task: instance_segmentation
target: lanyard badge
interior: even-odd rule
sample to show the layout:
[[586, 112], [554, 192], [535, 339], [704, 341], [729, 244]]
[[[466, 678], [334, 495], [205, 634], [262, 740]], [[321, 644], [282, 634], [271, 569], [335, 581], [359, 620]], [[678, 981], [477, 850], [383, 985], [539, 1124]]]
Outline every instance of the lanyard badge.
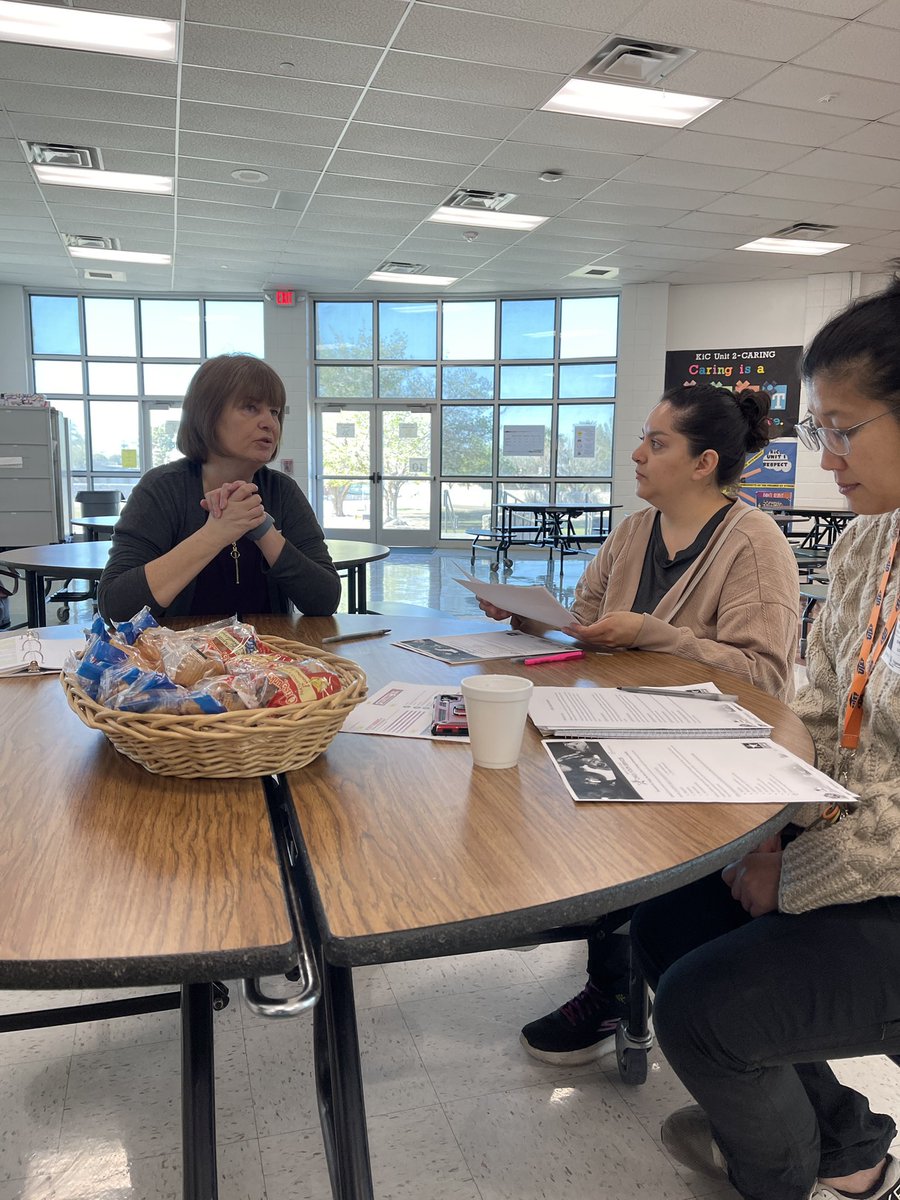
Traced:
[[864, 692], [873, 669], [896, 624], [900, 610], [900, 591], [894, 606], [876, 641], [876, 632], [898, 543], [899, 536], [895, 535], [877, 592], [854, 672], [846, 703], [842, 735], [840, 741], [841, 751], [854, 752], [858, 747], [862, 720]]

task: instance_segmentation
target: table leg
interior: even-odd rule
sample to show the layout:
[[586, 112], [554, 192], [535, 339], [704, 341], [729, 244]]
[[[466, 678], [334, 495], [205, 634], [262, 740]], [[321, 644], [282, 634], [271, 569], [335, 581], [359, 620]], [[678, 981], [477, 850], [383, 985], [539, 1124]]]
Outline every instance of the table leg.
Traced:
[[32, 628], [38, 628], [46, 625], [46, 610], [43, 586], [44, 582], [43, 577], [33, 570], [25, 570], [25, 583], [27, 619], [28, 626]]
[[356, 567], [357, 580], [356, 585], [357, 611], [364, 614], [368, 612], [367, 601], [367, 568], [365, 563], [361, 563]]
[[359, 612], [357, 597], [357, 585], [356, 568], [350, 566], [347, 570], [347, 593], [348, 613], [354, 614]]
[[217, 1200], [218, 1195], [216, 1158], [212, 983], [185, 984], [182, 988], [182, 1024], [181, 1033], [182, 1081], [183, 1187], [183, 1200]]

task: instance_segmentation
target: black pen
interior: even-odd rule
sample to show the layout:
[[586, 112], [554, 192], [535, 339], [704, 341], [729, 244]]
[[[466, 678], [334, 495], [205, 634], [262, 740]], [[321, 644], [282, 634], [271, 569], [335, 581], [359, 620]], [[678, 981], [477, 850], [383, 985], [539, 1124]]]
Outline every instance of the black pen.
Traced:
[[624, 692], [668, 696], [679, 698], [689, 698], [722, 702], [736, 702], [739, 697], [735, 694], [727, 694], [723, 693], [650, 686], [623, 686], [616, 689]]
[[391, 628], [382, 628], [373, 630], [356, 632], [350, 632], [326, 637], [322, 639], [322, 645], [374, 637], [385, 635], [391, 632]]

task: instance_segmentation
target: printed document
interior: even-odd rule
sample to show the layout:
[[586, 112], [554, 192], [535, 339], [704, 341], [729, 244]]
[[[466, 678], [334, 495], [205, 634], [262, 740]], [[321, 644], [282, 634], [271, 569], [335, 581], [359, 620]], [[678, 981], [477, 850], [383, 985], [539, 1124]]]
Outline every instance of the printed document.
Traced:
[[394, 645], [452, 664], [465, 664], [495, 659], [527, 657], [562, 653], [575, 645], [571, 642], [564, 644], [506, 628], [498, 627], [484, 633], [398, 640]]
[[444, 741], [468, 742], [468, 736], [443, 736], [431, 734], [434, 697], [445, 693], [458, 692], [452, 685], [417, 684], [394, 681], [386, 685], [352, 710], [342, 726], [342, 732], [417, 738]]
[[[701, 737], [769, 737], [771, 726], [734, 702], [675, 697], [597, 687], [557, 687], [535, 686], [529, 706], [529, 717], [542, 733], [559, 736], [696, 738]], [[711, 685], [692, 685], [693, 692], [708, 688], [713, 694], [717, 690]]]
[[510, 613], [535, 620], [556, 629], [563, 629], [574, 621], [573, 614], [565, 609], [546, 587], [537, 585], [516, 585], [481, 582], [459, 565], [455, 564], [465, 577], [456, 581], [482, 599]]

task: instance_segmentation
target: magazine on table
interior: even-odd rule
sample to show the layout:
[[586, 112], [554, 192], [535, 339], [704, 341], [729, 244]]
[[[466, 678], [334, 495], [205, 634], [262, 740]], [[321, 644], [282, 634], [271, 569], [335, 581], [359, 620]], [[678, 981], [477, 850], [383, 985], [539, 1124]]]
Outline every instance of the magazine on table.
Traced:
[[[712, 682], [671, 689], [671, 692], [684, 691], [685, 697], [599, 687], [535, 687], [529, 705], [529, 717], [543, 735], [564, 736], [632, 738], [736, 738], [749, 736], [767, 738], [773, 729], [770, 725], [736, 703], [717, 699], [721, 694]], [[709, 700], [701, 699], [703, 692], [710, 696]]]
[[663, 742], [657, 739], [606, 739], [570, 738], [542, 742], [573, 800], [581, 802], [607, 801], [746, 804], [853, 803], [859, 798], [778, 744], [766, 738], [730, 739], [689, 739]]
[[532, 619], [555, 629], [563, 629], [575, 620], [571, 612], [564, 608], [550, 591], [542, 585], [517, 585], [481, 582], [459, 564], [455, 565], [465, 578], [457, 578], [456, 581], [482, 599], [501, 609], [519, 616]]
[[465, 664], [504, 658], [508, 659], [562, 653], [569, 649], [574, 643], [564, 644], [529, 634], [501, 627], [484, 633], [404, 639], [393, 644], [405, 649], [452, 664]]
[[449, 734], [435, 733], [435, 700], [452, 695], [461, 701], [459, 694], [450, 685], [418, 684], [394, 681], [387, 684], [354, 708], [344, 722], [341, 732], [426, 739], [469, 742], [468, 734], [458, 731]]

